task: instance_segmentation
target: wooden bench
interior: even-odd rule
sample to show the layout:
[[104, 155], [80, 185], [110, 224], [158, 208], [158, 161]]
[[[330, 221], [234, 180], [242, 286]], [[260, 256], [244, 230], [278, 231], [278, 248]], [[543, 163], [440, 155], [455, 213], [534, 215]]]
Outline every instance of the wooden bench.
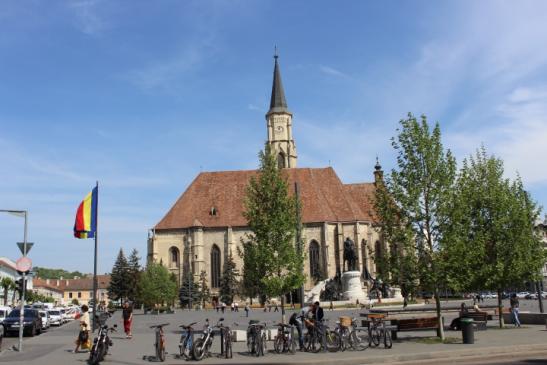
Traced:
[[[475, 324], [477, 324], [477, 329], [480, 330], [486, 330], [486, 327], [489, 315], [487, 312], [477, 312], [471, 311], [473, 312], [469, 312], [462, 317], [463, 318], [469, 318], [473, 319]], [[491, 317], [490, 315], [490, 319], [492, 319]]]
[[432, 330], [438, 330], [438, 322], [437, 317], [424, 317], [422, 318], [396, 319], [390, 321], [392, 325], [396, 326], [396, 330], [392, 330], [392, 339], [395, 340], [397, 339], [397, 332], [406, 331]]

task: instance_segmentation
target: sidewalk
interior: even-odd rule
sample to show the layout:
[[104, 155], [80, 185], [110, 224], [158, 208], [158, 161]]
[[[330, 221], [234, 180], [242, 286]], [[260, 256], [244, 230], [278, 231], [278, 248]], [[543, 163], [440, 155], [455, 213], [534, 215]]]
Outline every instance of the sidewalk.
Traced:
[[[455, 358], [479, 356], [483, 357], [515, 354], [521, 352], [532, 354], [538, 354], [547, 359], [547, 332], [544, 326], [527, 326], [519, 329], [511, 328], [501, 330], [490, 326], [487, 331], [475, 332], [475, 345], [461, 345], [461, 332], [446, 331], [446, 336], [456, 343], [447, 344], [429, 343], [423, 339], [433, 335], [433, 331], [400, 333], [399, 340], [394, 342], [392, 349], [370, 348], [362, 352], [349, 351], [323, 354], [298, 353], [294, 355], [278, 355], [271, 352], [265, 357], [258, 358], [247, 355], [244, 343], [239, 342], [234, 344], [234, 358], [229, 360], [213, 357], [199, 362], [207, 364], [248, 364], [252, 363], [277, 364], [333, 364], [342, 365], [351, 364], [394, 363], [402, 361], [413, 361], [433, 359], [445, 360]], [[193, 320], [191, 316], [206, 315], [213, 324], [220, 316], [213, 312], [204, 313], [183, 312], [169, 315], [134, 315], [134, 337], [130, 340], [125, 339], [123, 333], [114, 333], [113, 338], [114, 345], [106, 359], [105, 364], [131, 365], [136, 364], [150, 364], [142, 356], [153, 356], [154, 333], [147, 327], [160, 322], [168, 322], [172, 324], [167, 328], [167, 359], [165, 364], [179, 364], [188, 362], [176, 357], [179, 339], [178, 325]], [[77, 323], [72, 323], [54, 332], [25, 341], [25, 351], [21, 354], [5, 350], [0, 357], [0, 363], [8, 362], [15, 365], [85, 364], [88, 356], [84, 353], [78, 354], [71, 353], [77, 329]], [[226, 324], [231, 325], [236, 322], [244, 323], [245, 318], [229, 313], [225, 313]], [[117, 323], [121, 332], [119, 313], [109, 323]], [[215, 337], [214, 353], [219, 353], [218, 340]], [[273, 348], [272, 342], [268, 342], [268, 350]], [[244, 330], [244, 324], [237, 327]]]

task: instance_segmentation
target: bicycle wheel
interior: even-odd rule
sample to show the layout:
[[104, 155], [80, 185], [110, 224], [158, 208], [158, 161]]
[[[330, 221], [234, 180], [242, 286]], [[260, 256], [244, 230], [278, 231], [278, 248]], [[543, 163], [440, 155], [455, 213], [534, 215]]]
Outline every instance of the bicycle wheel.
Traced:
[[293, 335], [290, 335], [289, 339], [287, 340], [289, 341], [288, 346], [288, 352], [291, 354], [295, 354], [296, 352], [296, 341]]
[[199, 361], [203, 359], [205, 355], [206, 350], [205, 348], [205, 344], [204, 340], [201, 338], [197, 340], [196, 340], [193, 347], [193, 356], [195, 360]]
[[313, 333], [310, 338], [310, 349], [309, 351], [313, 353], [318, 353], [321, 349], [321, 345], [320, 340], [317, 333]]
[[276, 353], [281, 354], [283, 351], [283, 345], [284, 343], [282, 335], [277, 335], [274, 340], [274, 350]]
[[325, 337], [326, 335], [327, 350], [330, 352], [335, 352], [339, 350], [341, 346], [341, 339], [339, 334], [333, 331], [326, 330]]
[[378, 329], [375, 327], [371, 328], [369, 328], [369, 346], [374, 347], [375, 347], [379, 346], [380, 340], [380, 336], [378, 333]]
[[370, 339], [368, 333], [368, 331], [364, 330], [352, 330], [349, 337], [351, 347], [355, 350], [360, 351], [362, 351], [369, 347], [370, 343]]
[[225, 345], [224, 343], [225, 354], [225, 358], [232, 358], [233, 355], [232, 350], [232, 344], [231, 337], [229, 331], [228, 332], [224, 337]]
[[392, 348], [393, 343], [392, 340], [391, 331], [389, 330], [384, 329], [384, 347], [389, 349]]

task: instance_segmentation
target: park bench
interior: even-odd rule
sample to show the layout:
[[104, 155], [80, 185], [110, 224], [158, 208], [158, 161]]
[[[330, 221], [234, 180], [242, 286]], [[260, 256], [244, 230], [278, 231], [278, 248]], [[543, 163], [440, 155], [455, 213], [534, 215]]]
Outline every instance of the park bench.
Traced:
[[469, 312], [462, 317], [465, 318], [471, 318], [477, 326], [478, 331], [479, 330], [486, 330], [486, 327], [488, 319], [492, 319], [492, 316], [490, 315], [486, 312], [478, 311], [480, 312]]
[[395, 340], [397, 339], [397, 332], [408, 331], [433, 330], [437, 331], [438, 327], [438, 322], [437, 317], [425, 317], [421, 318], [397, 319], [391, 320], [391, 324], [397, 328], [392, 331], [392, 339]]

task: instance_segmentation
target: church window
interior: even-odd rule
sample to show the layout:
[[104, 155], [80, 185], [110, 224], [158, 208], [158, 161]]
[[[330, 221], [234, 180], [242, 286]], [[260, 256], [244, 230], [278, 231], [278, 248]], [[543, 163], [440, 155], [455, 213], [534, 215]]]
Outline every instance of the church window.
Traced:
[[277, 157], [278, 168], [280, 168], [281, 169], [286, 167], [285, 164], [285, 157], [283, 153], [281, 152], [280, 152]]
[[211, 267], [211, 287], [214, 288], [218, 288], [220, 287], [221, 263], [221, 255], [220, 250], [217, 245], [213, 245], [212, 249], [211, 250], [211, 261], [210, 259]]
[[320, 258], [319, 249], [319, 245], [317, 241], [313, 240], [310, 242], [309, 249], [310, 272], [310, 276], [318, 281], [321, 277]]
[[217, 214], [217, 209], [215, 207], [211, 207], [209, 215], [210, 214], [212, 216], [216, 216]]
[[173, 246], [169, 250], [169, 261], [170, 267], [178, 267], [179, 265], [179, 252], [178, 248]]

